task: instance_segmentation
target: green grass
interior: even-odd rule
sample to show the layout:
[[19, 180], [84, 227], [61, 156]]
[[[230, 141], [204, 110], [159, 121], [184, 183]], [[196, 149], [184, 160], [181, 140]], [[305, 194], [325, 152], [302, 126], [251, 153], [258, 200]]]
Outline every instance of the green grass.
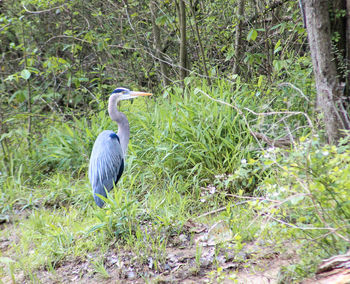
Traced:
[[[246, 243], [258, 240], [281, 247], [286, 240], [313, 239], [320, 237], [320, 232], [304, 235], [298, 230], [276, 222], [276, 218], [295, 224], [295, 220], [317, 225], [317, 212], [311, 211], [306, 215], [297, 208], [310, 206], [309, 199], [291, 200], [286, 208], [281, 205], [275, 206], [268, 200], [279, 194], [282, 203], [298, 190], [298, 181], [305, 178], [306, 168], [322, 175], [321, 163], [314, 157], [305, 169], [304, 158], [316, 156], [321, 146], [316, 143], [311, 153], [307, 151], [291, 150], [289, 160], [282, 155], [274, 160], [267, 156], [250, 135], [246, 123], [234, 109], [210, 100], [194, 90], [198, 87], [214, 98], [232, 103], [242, 109], [246, 107], [257, 112], [284, 109], [285, 99], [276, 97], [273, 102], [267, 94], [274, 91], [279, 94], [285, 90], [240, 84], [232, 85], [220, 80], [215, 87], [209, 88], [193, 80], [194, 88], [187, 87], [185, 97], [181, 98], [183, 91], [175, 87], [167, 92], [167, 97], [154, 100], [136, 100], [131, 104], [127, 102], [122, 104], [121, 110], [127, 114], [131, 125], [131, 137], [124, 174], [115, 189], [111, 191], [105, 207], [101, 209], [95, 206], [86, 173], [89, 156], [95, 138], [102, 129], [117, 129], [116, 125], [110, 120], [105, 111], [64, 122], [50, 121], [38, 122], [42, 135], [34, 135], [31, 148], [25, 143], [19, 143], [17, 135], [10, 136], [9, 140], [13, 148], [0, 163], [2, 169], [0, 177], [0, 217], [13, 223], [11, 230], [17, 236], [7, 251], [0, 257], [0, 271], [12, 277], [19, 271], [24, 271], [28, 281], [35, 282], [37, 269], [45, 269], [54, 273], [61, 263], [68, 260], [85, 259], [92, 253], [96, 256], [91, 263], [99, 277], [106, 279], [110, 277], [104, 262], [104, 254], [114, 245], [132, 251], [141, 263], [147, 263], [149, 256], [153, 261], [152, 268], [156, 270], [164, 264], [169, 236], [181, 234], [187, 221], [218, 208], [224, 208], [221, 212], [198, 220], [210, 226], [218, 222], [223, 222], [231, 232], [233, 248], [239, 252]], [[316, 175], [310, 176], [315, 182], [313, 189], [319, 206], [327, 211], [330, 224], [342, 227], [349, 217], [348, 208], [340, 205], [335, 211], [330, 210], [334, 204], [345, 204], [349, 194], [345, 191], [347, 170], [343, 164], [348, 148], [340, 150], [326, 150], [335, 155], [333, 159], [322, 161], [334, 175], [334, 180], [316, 181]], [[273, 126], [270, 135], [281, 136], [284, 128], [276, 117], [257, 118], [246, 112], [246, 118], [250, 127], [261, 131]], [[336, 241], [335, 250], [329, 251], [322, 247], [331, 239], [320, 239], [317, 254], [319, 258], [344, 250], [346, 246], [342, 240], [331, 234]], [[308, 263], [303, 270], [291, 273], [294, 280], [314, 270], [316, 262], [308, 255], [302, 262]], [[288, 124], [297, 126], [304, 123], [300, 117], [288, 118]], [[196, 262], [198, 267], [201, 252], [199, 247], [196, 252]], [[29, 137], [21, 126], [22, 142]], [[304, 106], [300, 100], [292, 103], [295, 108]], [[295, 133], [305, 134], [310, 129], [304, 128]], [[292, 184], [294, 190], [280, 191]], [[324, 193], [324, 198], [319, 199], [318, 189]], [[223, 276], [219, 266], [216, 275]], [[348, 235], [348, 230], [343, 229], [340, 233]], [[6, 230], [2, 230], [2, 237], [6, 237]], [[322, 191], [325, 182], [329, 185]], [[244, 199], [248, 194], [252, 199]]]

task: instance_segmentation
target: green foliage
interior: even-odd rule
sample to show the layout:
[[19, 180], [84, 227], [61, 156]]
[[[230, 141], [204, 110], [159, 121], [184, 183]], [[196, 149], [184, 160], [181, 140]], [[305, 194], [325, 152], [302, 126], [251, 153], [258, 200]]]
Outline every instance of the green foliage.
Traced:
[[[166, 251], [167, 239], [158, 228], [149, 228], [148, 230], [146, 226], [141, 227], [141, 225], [136, 232], [134, 236], [128, 239], [127, 244], [132, 247], [136, 255], [141, 263], [149, 263], [154, 270], [160, 270], [166, 259]], [[148, 262], [151, 260], [151, 263]]]
[[82, 169], [86, 169], [86, 164], [89, 158], [89, 154], [91, 151], [94, 140], [103, 129], [116, 128], [115, 124], [112, 128], [111, 122], [105, 111], [102, 111], [93, 117], [90, 123], [87, 118], [83, 117], [80, 120], [75, 118], [70, 122], [64, 122], [61, 124], [55, 124], [50, 126], [47, 133], [40, 142], [39, 150], [40, 149], [39, 165], [43, 168], [49, 167], [61, 170], [70, 170], [73, 174]]
[[[266, 182], [265, 188], [269, 197], [281, 202], [279, 208], [272, 213], [274, 220], [279, 222], [274, 224], [285, 238], [298, 238], [301, 246], [298, 254], [302, 261], [296, 270], [300, 276], [306, 276], [309, 270], [313, 270], [320, 259], [328, 257], [332, 255], [345, 253], [349, 249], [350, 227], [350, 194], [349, 190], [350, 158], [349, 140], [342, 141], [339, 146], [321, 145], [318, 137], [304, 138], [303, 143], [298, 148], [290, 152], [287, 158], [281, 151], [272, 160], [280, 166], [274, 169], [274, 174]], [[309, 246], [311, 241], [313, 245]]]
[[86, 138], [82, 139], [81, 131], [72, 128], [69, 124], [63, 123], [59, 130], [55, 127], [50, 127], [49, 130], [50, 136], [46, 135], [43, 140], [40, 148], [41, 150], [40, 156], [42, 157], [40, 160], [40, 166], [44, 168], [50, 168], [62, 170], [66, 170], [71, 169], [73, 174], [82, 165], [88, 160], [88, 148], [86, 144]]
[[[232, 172], [247, 152], [239, 150], [248, 146], [252, 139], [247, 133], [247, 128], [234, 110], [209, 100], [203, 96], [188, 89], [189, 94], [184, 101], [179, 98], [181, 90], [175, 89], [169, 101], [158, 102], [153, 111], [147, 111], [136, 119], [131, 115], [133, 127], [142, 127], [142, 132], [136, 131], [132, 143], [142, 146], [147, 152], [147, 156], [137, 153], [136, 157], [144, 157], [153, 161], [149, 166], [155, 176], [166, 177], [167, 173], [173, 171], [187, 179], [194, 180], [227, 171]], [[218, 98], [230, 100], [229, 86], [227, 84], [227, 91], [222, 91], [225, 87], [216, 91], [208, 91]], [[241, 93], [236, 98], [244, 106], [249, 100], [246, 93]], [[140, 150], [131, 146], [131, 152]], [[144, 168], [143, 163], [139, 163], [140, 167]], [[250, 99], [255, 99], [251, 95]]]
[[[54, 267], [65, 257], [69, 255], [73, 257], [79, 255], [83, 252], [87, 252], [92, 249], [93, 250], [100, 245], [96, 240], [86, 238], [82, 232], [92, 221], [89, 217], [82, 219], [78, 210], [70, 208], [69, 214], [70, 218], [66, 218], [67, 209], [63, 209], [52, 212], [45, 210], [34, 212], [22, 226], [21, 224], [19, 232], [22, 237], [17, 244], [14, 244], [13, 248], [16, 253], [15, 259], [17, 267], [27, 273], [39, 267]], [[28, 251], [32, 249], [30, 253]]]
[[129, 235], [133, 233], [137, 224], [136, 222], [141, 211], [140, 208], [140, 204], [135, 200], [131, 199], [125, 191], [121, 189], [114, 189], [114, 198], [109, 198], [107, 199], [102, 196], [101, 197], [107, 205], [97, 212], [96, 217], [101, 221], [90, 229], [88, 233], [94, 232], [99, 229], [103, 229], [106, 233], [109, 238], [123, 239], [127, 239]]
[[[273, 15], [279, 21], [269, 21], [272, 13], [268, 4], [246, 2], [242, 39], [242, 56], [236, 59], [236, 47], [233, 38], [238, 22], [236, 1], [195, 1], [191, 11], [187, 6], [188, 30], [197, 21], [200, 39], [191, 32], [187, 33], [191, 75], [186, 78], [180, 88], [178, 82], [178, 18], [175, 1], [157, 2], [156, 22], [161, 32], [161, 45], [172, 86], [162, 87], [160, 70], [152, 43], [153, 34], [148, 1], [131, 0], [126, 4], [122, 1], [54, 1], [22, 0], [1, 2], [0, 27], [1, 76], [0, 84], [0, 221], [8, 223], [18, 237], [0, 256], [0, 272], [6, 271], [14, 283], [17, 271], [23, 271], [27, 281], [38, 282], [36, 272], [39, 268], [53, 272], [64, 261], [71, 258], [86, 258], [90, 252], [99, 256], [91, 262], [95, 272], [103, 278], [110, 278], [102, 255], [114, 244], [127, 246], [144, 264], [152, 257], [152, 269], [158, 270], [165, 262], [169, 235], [181, 234], [187, 221], [209, 211], [224, 208], [223, 214], [212, 217], [228, 225], [237, 254], [249, 242], [259, 240], [279, 246], [287, 240], [299, 246], [300, 263], [285, 268], [284, 275], [290, 282], [315, 270], [318, 259], [348, 250], [350, 208], [349, 201], [350, 149], [346, 141], [337, 147], [324, 146], [319, 139], [311, 138], [295, 148], [284, 151], [263, 150], [264, 144], [255, 140], [250, 131], [256, 131], [276, 139], [292, 134], [295, 138], [309, 135], [311, 130], [305, 115], [313, 116], [314, 87], [311, 61], [305, 52], [306, 33], [295, 1], [283, 2], [283, 9]], [[86, 173], [92, 146], [97, 135], [104, 129], [117, 129], [106, 113], [106, 96], [116, 85], [155, 90], [154, 100], [139, 100], [122, 103], [121, 110], [127, 114], [131, 125], [131, 137], [124, 174], [102, 209], [95, 207]], [[203, 46], [212, 83], [209, 87], [202, 77], [203, 63], [198, 47], [200, 40]], [[208, 276], [213, 281], [224, 281], [226, 274], [220, 266]], [[259, 115], [255, 113], [294, 111], [299, 115]], [[200, 268], [201, 248], [196, 249], [196, 270]], [[232, 65], [239, 62], [239, 74], [232, 74]], [[223, 105], [213, 100], [221, 100], [234, 106]], [[1, 234], [8, 236], [10, 230], [2, 230]], [[341, 11], [333, 17], [344, 17]], [[213, 220], [202, 218], [209, 223]]]
[[95, 272], [99, 275], [104, 279], [108, 279], [111, 278], [111, 277], [107, 271], [104, 265], [103, 260], [102, 258], [101, 260], [99, 260], [93, 261], [94, 268]]

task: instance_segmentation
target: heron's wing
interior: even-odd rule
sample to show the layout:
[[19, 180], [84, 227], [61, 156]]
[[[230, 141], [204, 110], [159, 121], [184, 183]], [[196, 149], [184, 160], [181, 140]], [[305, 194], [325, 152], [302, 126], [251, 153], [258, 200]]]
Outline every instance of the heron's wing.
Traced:
[[93, 147], [90, 159], [89, 172], [89, 177], [92, 187], [94, 195], [94, 198], [98, 206], [102, 207], [103, 201], [95, 194], [99, 194], [106, 197], [106, 190], [110, 191], [120, 178], [124, 168], [124, 164], [123, 153], [120, 145], [118, 136], [112, 131], [106, 130], [101, 133], [97, 138]]

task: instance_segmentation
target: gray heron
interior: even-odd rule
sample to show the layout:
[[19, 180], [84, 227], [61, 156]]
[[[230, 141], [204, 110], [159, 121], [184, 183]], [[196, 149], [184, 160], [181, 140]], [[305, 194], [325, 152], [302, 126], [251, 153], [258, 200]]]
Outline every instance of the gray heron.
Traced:
[[153, 94], [149, 93], [132, 91], [128, 89], [119, 87], [113, 91], [109, 99], [108, 110], [110, 118], [118, 124], [118, 132], [116, 133], [111, 130], [105, 130], [99, 134], [93, 146], [90, 159], [88, 175], [92, 188], [94, 200], [99, 207], [103, 206], [104, 202], [98, 195], [107, 197], [107, 192], [111, 191], [122, 175], [124, 168], [124, 160], [129, 141], [130, 133], [129, 123], [125, 114], [118, 111], [117, 107], [119, 101], [124, 100], [131, 99], [142, 96], [149, 96]]

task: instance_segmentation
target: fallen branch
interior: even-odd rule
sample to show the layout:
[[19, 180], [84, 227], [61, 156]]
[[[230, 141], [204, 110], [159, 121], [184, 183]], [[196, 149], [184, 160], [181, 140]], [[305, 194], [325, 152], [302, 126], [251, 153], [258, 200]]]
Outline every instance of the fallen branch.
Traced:
[[[194, 220], [199, 219], [203, 217], [204, 217], [218, 213], [219, 213], [226, 210], [227, 208], [227, 206], [226, 206], [215, 210], [207, 212], [201, 215], [194, 218]], [[247, 203], [247, 201], [243, 201], [243, 202], [236, 203], [231, 205], [230, 207], [241, 205]]]
[[[293, 137], [284, 137], [280, 139], [274, 140], [270, 139], [264, 134], [252, 131], [245, 116], [240, 108], [235, 105], [226, 102], [218, 99], [213, 98], [209, 95], [203, 91], [197, 88], [196, 91], [201, 93], [210, 99], [221, 104], [228, 106], [236, 110], [238, 114], [242, 116], [250, 133], [256, 140], [261, 148], [262, 148], [259, 142], [259, 139], [263, 141], [272, 146], [281, 147], [290, 147], [293, 143]], [[309, 125], [312, 130], [313, 128], [313, 124], [311, 120], [307, 114], [303, 112], [297, 111], [277, 111], [262, 113], [258, 113], [248, 108], [245, 107], [242, 109], [254, 115], [258, 116], [281, 115], [285, 114], [286, 115], [302, 115], [306, 118]]]

